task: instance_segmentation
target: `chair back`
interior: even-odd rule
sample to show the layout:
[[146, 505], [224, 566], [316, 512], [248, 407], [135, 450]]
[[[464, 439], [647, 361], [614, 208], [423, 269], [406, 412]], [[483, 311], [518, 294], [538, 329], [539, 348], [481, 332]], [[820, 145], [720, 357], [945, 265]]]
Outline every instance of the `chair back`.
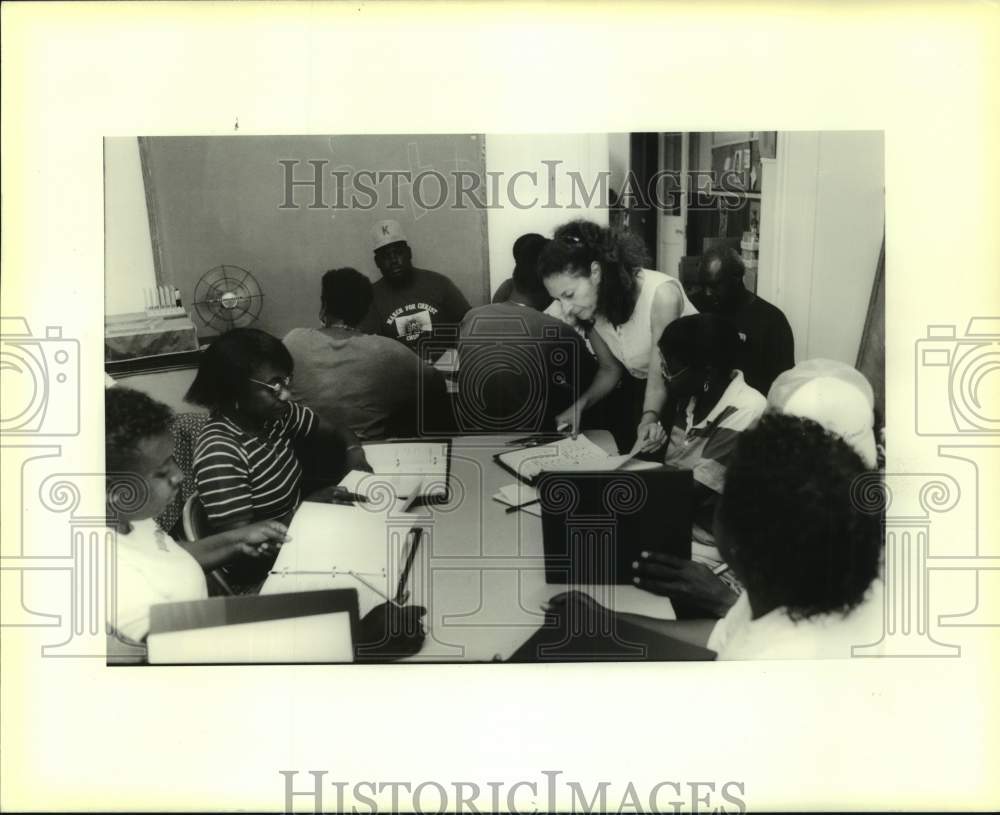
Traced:
[[[184, 535], [187, 541], [195, 541], [213, 534], [204, 508], [199, 499], [197, 492], [193, 492], [184, 503], [182, 514], [182, 520]], [[216, 589], [212, 594], [234, 595], [235, 593], [226, 579], [221, 569], [216, 569], [208, 573], [208, 577], [212, 580]]]
[[176, 534], [175, 526], [182, 515], [183, 509], [190, 496], [197, 492], [193, 469], [194, 450], [201, 432], [210, 417], [202, 413], [180, 413], [175, 416], [171, 424], [171, 431], [174, 441], [174, 457], [185, 478], [180, 486], [177, 497], [156, 520], [164, 531]]
[[206, 512], [196, 492], [193, 492], [184, 502], [182, 514], [182, 520], [184, 535], [188, 541], [194, 541], [213, 534]]

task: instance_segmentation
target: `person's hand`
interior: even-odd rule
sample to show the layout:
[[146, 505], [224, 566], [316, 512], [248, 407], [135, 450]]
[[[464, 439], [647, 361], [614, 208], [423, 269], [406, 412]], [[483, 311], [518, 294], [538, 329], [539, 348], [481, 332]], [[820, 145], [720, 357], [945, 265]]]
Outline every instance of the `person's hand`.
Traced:
[[237, 551], [252, 557], [260, 557], [276, 553], [282, 544], [290, 540], [287, 534], [287, 527], [278, 521], [270, 520], [252, 524], [235, 531], [238, 537], [235, 543]]
[[607, 613], [608, 609], [592, 598], [589, 594], [576, 590], [572, 590], [554, 595], [543, 606], [543, 610], [548, 613], [559, 614], [569, 611], [575, 611], [591, 613], [602, 611]]
[[636, 452], [649, 453], [661, 449], [667, 440], [667, 434], [657, 418], [648, 413], [643, 416], [637, 428], [637, 438], [632, 451]]
[[360, 622], [358, 642], [355, 649], [355, 654], [358, 661], [385, 661], [414, 655], [420, 651], [425, 637], [425, 632], [421, 618], [426, 614], [426, 608], [419, 606], [402, 606], [390, 601], [381, 604], [372, 609]]
[[736, 601], [737, 596], [728, 585], [703, 564], [662, 553], [642, 552], [639, 560], [632, 564], [635, 575], [633, 581], [636, 586], [656, 594], [696, 605], [722, 617]]
[[359, 445], [348, 448], [347, 453], [346, 460], [349, 470], [355, 470], [372, 473], [373, 470], [366, 457], [364, 449]]
[[305, 500], [312, 502], [323, 503], [329, 503], [333, 502], [336, 495], [338, 495], [338, 485], [327, 485], [311, 492], [307, 495]]
[[555, 417], [556, 431], [569, 433], [574, 439], [579, 435], [581, 422], [582, 408], [578, 402], [574, 402], [571, 406], [560, 413]]
[[305, 499], [311, 502], [323, 503], [354, 504], [358, 497], [365, 497], [363, 496], [358, 496], [346, 487], [339, 485], [327, 485], [310, 493]]

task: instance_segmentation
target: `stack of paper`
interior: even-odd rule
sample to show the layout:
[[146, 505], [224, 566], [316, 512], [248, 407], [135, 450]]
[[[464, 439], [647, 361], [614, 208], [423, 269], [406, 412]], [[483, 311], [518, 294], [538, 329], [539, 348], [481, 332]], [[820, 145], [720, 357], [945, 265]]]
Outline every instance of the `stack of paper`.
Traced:
[[523, 478], [530, 481], [544, 471], [614, 471], [633, 458], [635, 451], [621, 455], [609, 455], [597, 445], [581, 434], [576, 439], [566, 438], [552, 444], [534, 446], [503, 453], [500, 457], [501, 461]]

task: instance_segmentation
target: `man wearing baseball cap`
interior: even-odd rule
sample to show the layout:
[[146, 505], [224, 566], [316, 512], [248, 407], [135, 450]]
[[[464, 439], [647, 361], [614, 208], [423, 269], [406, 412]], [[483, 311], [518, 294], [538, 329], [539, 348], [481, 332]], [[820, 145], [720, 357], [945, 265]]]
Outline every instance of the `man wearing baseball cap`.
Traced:
[[383, 220], [376, 223], [371, 231], [375, 263], [383, 277], [374, 283], [372, 307], [360, 327], [364, 330], [397, 339], [415, 350], [418, 340], [423, 336], [429, 336], [437, 325], [458, 325], [471, 306], [451, 280], [437, 272], [416, 268], [412, 265], [412, 252], [399, 223], [394, 220]]

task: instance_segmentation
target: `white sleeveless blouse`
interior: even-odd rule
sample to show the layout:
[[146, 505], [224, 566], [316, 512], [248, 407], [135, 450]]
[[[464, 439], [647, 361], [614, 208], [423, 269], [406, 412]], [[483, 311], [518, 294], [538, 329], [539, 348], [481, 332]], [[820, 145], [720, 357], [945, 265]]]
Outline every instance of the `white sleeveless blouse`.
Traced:
[[652, 347], [652, 304], [655, 293], [661, 285], [673, 285], [682, 297], [683, 307], [680, 317], [699, 313], [687, 296], [680, 282], [675, 278], [657, 271], [643, 269], [638, 273], [639, 295], [635, 307], [628, 321], [615, 328], [603, 315], [595, 318], [594, 327], [613, 355], [621, 362], [632, 376], [642, 380], [648, 377], [649, 360]]

